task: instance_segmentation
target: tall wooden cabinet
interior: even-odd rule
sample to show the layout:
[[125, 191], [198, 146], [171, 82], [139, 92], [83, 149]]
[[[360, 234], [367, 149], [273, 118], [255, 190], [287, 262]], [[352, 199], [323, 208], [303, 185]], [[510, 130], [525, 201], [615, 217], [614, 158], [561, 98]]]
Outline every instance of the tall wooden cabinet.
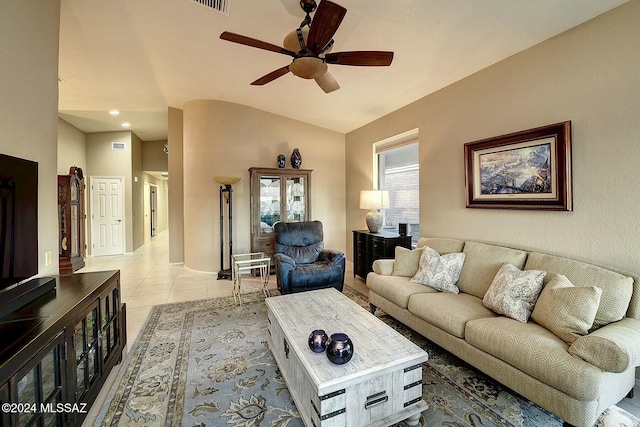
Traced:
[[263, 252], [271, 258], [275, 252], [274, 224], [279, 221], [290, 222], [311, 221], [311, 176], [312, 170], [304, 169], [289, 169], [253, 167], [249, 169], [251, 194], [250, 208], [251, 222], [251, 252]]
[[59, 228], [59, 270], [60, 274], [70, 274], [85, 266], [84, 260], [85, 252], [85, 236], [84, 223], [85, 219], [84, 208], [84, 185], [82, 169], [73, 166], [68, 175], [58, 175], [58, 206]]

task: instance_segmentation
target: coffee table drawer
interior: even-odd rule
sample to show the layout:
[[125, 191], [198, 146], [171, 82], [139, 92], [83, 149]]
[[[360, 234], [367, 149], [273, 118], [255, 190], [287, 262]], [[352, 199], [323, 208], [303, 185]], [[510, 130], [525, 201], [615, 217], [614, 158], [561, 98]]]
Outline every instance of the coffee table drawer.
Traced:
[[385, 375], [378, 376], [322, 396], [311, 396], [312, 422], [317, 426], [342, 426], [371, 425], [422, 401], [422, 363], [406, 369], [401, 369]]

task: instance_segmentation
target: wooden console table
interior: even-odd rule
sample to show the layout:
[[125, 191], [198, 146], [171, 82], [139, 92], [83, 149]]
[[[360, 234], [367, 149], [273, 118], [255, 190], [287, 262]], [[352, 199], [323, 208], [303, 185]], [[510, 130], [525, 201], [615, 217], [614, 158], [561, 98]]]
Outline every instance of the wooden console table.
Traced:
[[122, 358], [122, 352], [126, 343], [126, 307], [121, 301], [119, 270], [65, 275], [56, 277], [56, 289], [41, 296], [35, 300], [0, 319], [0, 335], [2, 342], [0, 349], [0, 402], [4, 406], [0, 415], [0, 426], [44, 425], [49, 426], [80, 426], [111, 370]]
[[402, 236], [397, 233], [381, 231], [378, 233], [372, 233], [366, 230], [353, 230], [353, 246], [354, 278], [357, 275], [365, 279], [368, 273], [372, 271], [373, 262], [377, 259], [392, 259], [395, 255], [395, 247], [399, 246], [411, 249], [411, 236]]

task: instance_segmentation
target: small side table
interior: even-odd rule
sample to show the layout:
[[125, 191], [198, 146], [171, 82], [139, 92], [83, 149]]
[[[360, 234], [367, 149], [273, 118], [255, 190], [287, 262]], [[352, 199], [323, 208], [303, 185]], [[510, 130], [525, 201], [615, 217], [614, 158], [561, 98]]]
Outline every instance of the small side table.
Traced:
[[249, 272], [258, 269], [260, 274], [260, 287], [252, 287], [244, 289], [245, 293], [248, 291], [262, 290], [265, 297], [270, 297], [268, 287], [271, 259], [263, 252], [257, 252], [253, 253], [241, 254], [232, 255], [232, 264], [231, 269], [233, 285], [233, 296], [236, 304], [242, 304], [241, 293], [241, 280], [243, 272]]

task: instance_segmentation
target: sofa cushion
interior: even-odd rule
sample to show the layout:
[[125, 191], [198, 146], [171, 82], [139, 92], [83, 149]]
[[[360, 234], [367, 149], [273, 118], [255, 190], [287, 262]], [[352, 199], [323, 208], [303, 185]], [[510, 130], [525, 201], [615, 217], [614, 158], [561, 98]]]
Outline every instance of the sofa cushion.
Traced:
[[592, 329], [593, 330], [612, 322], [615, 322], [625, 317], [633, 292], [633, 278], [586, 263], [561, 257], [534, 252], [529, 255], [525, 268], [545, 270], [549, 274], [561, 274], [565, 276], [576, 286], [595, 286], [603, 290]]
[[419, 268], [420, 260], [422, 253], [422, 248], [412, 250], [399, 246], [395, 246], [395, 254], [392, 275], [398, 276], [411, 277], [415, 275]]
[[423, 319], [429, 323], [459, 338], [464, 338], [466, 324], [471, 320], [482, 318], [496, 317], [495, 313], [483, 306], [481, 299], [472, 295], [466, 294], [440, 293], [427, 293], [415, 294], [410, 297], [408, 308], [411, 313]]
[[595, 331], [588, 335], [580, 337], [569, 347], [569, 353], [583, 359], [608, 372], [620, 373], [630, 368], [640, 365], [640, 319], [626, 318]]
[[527, 256], [527, 252], [504, 247], [485, 244], [474, 242], [466, 242], [464, 246], [465, 260], [457, 285], [461, 292], [469, 293], [482, 299], [498, 271], [504, 263], [509, 263], [520, 269], [523, 269]]
[[457, 253], [462, 252], [465, 244], [465, 242], [461, 240], [452, 239], [444, 238], [433, 238], [421, 237], [416, 245], [416, 248], [421, 248], [425, 246], [428, 246], [437, 251], [441, 255], [452, 253]]
[[432, 248], [426, 246], [422, 248], [422, 254], [420, 258], [420, 265], [418, 270], [414, 276], [410, 279], [411, 282], [422, 284], [443, 292], [455, 293], [459, 293], [459, 289], [456, 285], [464, 262], [465, 257], [465, 253], [450, 253], [441, 256]]
[[366, 284], [369, 289], [398, 306], [404, 309], [408, 307], [409, 298], [414, 294], [418, 293], [429, 292], [435, 293], [439, 291], [423, 285], [409, 282], [409, 277], [395, 276], [383, 276], [372, 272], [367, 275], [367, 280]]
[[594, 365], [572, 356], [567, 351], [568, 345], [558, 337], [543, 327], [533, 322], [524, 323], [502, 316], [497, 317], [473, 320], [467, 323], [465, 331], [465, 340], [472, 345], [515, 367], [546, 384], [550, 385], [576, 399], [586, 401], [599, 399], [602, 383], [602, 371]]
[[575, 287], [564, 275], [553, 275], [552, 279], [543, 289], [532, 312], [531, 319], [552, 332], [568, 344], [572, 344], [578, 337], [587, 334], [592, 325], [599, 306], [600, 298], [602, 293], [601, 289], [594, 286], [582, 287]]
[[542, 288], [545, 271], [537, 270], [531, 270], [523, 271], [506, 262], [499, 270], [483, 298], [483, 304], [488, 308], [497, 313], [525, 323], [528, 321], [529, 317]]

